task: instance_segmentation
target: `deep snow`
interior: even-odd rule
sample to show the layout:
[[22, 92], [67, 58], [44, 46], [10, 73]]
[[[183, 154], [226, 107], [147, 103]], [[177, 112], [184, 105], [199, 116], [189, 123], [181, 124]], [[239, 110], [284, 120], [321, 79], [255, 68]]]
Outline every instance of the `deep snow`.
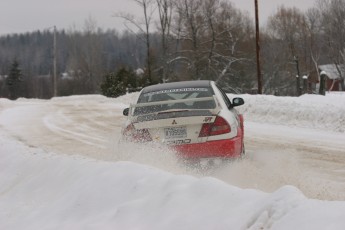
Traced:
[[[264, 192], [254, 188], [243, 189], [210, 176], [197, 176], [187, 175], [186, 171], [170, 172], [169, 167], [154, 167], [162, 163], [176, 164], [175, 157], [163, 149], [154, 149], [151, 157], [158, 157], [153, 164], [146, 164], [136, 158], [144, 152], [134, 148], [136, 153], [120, 151], [130, 156], [116, 156], [116, 149], [112, 161], [87, 157], [81, 152], [76, 155], [61, 154], [27, 142], [14, 134], [18, 132], [33, 130], [33, 135], [41, 135], [33, 127], [37, 125], [25, 122], [28, 117], [39, 117], [42, 111], [33, 109], [28, 110], [24, 108], [47, 102], [39, 100], [20, 99], [14, 102], [0, 98], [0, 229], [121, 229], [283, 229], [345, 229], [345, 201], [328, 201], [307, 198], [297, 187], [286, 184], [271, 192]], [[344, 145], [345, 105], [345, 95], [333, 94], [325, 97], [312, 95], [306, 95], [299, 98], [243, 95], [246, 105], [238, 109], [245, 114], [250, 140], [260, 139], [267, 140], [265, 130], [272, 132], [270, 137], [287, 138], [291, 142], [298, 142], [303, 136], [303, 142], [315, 142], [316, 148], [324, 148], [330, 141], [332, 147], [339, 153], [345, 155]], [[81, 141], [86, 145], [93, 142], [102, 147], [101, 137], [95, 135], [80, 124], [80, 133], [71, 130], [60, 130], [56, 123], [66, 122], [63, 116], [53, 122], [53, 117], [45, 116], [44, 123], [49, 129], [79, 138], [72, 141]], [[132, 98], [132, 94], [116, 99], [107, 99], [101, 106], [110, 110], [124, 108]], [[77, 101], [87, 100], [93, 105], [91, 101], [102, 96], [78, 96], [76, 97], [56, 98], [49, 101], [71, 102], [71, 106], [78, 106]], [[345, 178], [341, 177], [338, 181], [345, 184]], [[294, 137], [296, 128], [300, 134]], [[275, 160], [268, 156], [265, 161]], [[344, 169], [344, 163], [338, 170]], [[259, 160], [253, 156], [253, 161]]]

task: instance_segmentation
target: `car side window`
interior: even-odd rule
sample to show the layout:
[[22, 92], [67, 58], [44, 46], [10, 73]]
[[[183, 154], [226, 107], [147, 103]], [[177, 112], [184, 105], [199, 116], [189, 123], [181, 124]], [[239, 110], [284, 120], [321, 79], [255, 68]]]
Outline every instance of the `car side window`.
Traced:
[[221, 88], [217, 87], [221, 93], [222, 96], [226, 104], [227, 108], [230, 108], [231, 107], [231, 103], [229, 99], [226, 94]]

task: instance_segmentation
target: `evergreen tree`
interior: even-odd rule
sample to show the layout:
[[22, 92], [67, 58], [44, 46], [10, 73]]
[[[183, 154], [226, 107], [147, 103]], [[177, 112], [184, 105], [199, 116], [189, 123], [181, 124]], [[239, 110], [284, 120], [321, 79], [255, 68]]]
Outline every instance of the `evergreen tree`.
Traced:
[[104, 81], [101, 84], [101, 88], [102, 94], [108, 97], [117, 97], [126, 94], [128, 88], [136, 88], [137, 86], [136, 79], [136, 75], [131, 71], [126, 70], [125, 68], [121, 68], [117, 73], [112, 72], [105, 75]]
[[20, 83], [22, 80], [22, 75], [20, 67], [19, 69], [19, 64], [17, 60], [15, 59], [11, 65], [10, 71], [7, 80], [6, 78], [6, 83], [8, 87], [9, 91], [9, 99], [14, 100], [18, 98], [18, 94], [20, 89]]

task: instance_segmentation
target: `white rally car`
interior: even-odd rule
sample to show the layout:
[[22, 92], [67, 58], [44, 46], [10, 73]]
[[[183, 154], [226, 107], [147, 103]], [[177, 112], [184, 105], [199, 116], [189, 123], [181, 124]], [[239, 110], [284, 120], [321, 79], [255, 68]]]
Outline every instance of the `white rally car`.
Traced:
[[188, 81], [168, 83], [149, 86], [142, 89], [135, 104], [131, 104], [130, 107], [124, 110], [123, 114], [128, 117], [124, 128], [122, 132], [123, 138], [128, 141], [139, 142], [152, 142], [161, 143], [169, 146], [175, 150], [180, 156], [187, 158], [211, 158], [215, 157], [228, 158], [233, 158], [240, 157], [244, 152], [244, 136], [243, 117], [234, 107], [244, 104], [244, 100], [238, 97], [234, 98], [230, 101], [226, 94], [212, 81], [202, 80], [198, 81]]

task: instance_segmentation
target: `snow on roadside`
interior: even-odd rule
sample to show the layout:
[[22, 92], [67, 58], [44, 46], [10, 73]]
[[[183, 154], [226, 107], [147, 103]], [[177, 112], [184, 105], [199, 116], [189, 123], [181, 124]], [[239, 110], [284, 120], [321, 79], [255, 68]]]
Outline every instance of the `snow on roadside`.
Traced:
[[[338, 93], [340, 94], [328, 94], [327, 96], [313, 95], [304, 95], [300, 97], [279, 97], [267, 95], [238, 95], [244, 98], [246, 104], [237, 108], [239, 111], [244, 114], [246, 120], [249, 121], [290, 126], [295, 127], [311, 128], [320, 129], [325, 129], [329, 131], [341, 132], [345, 132], [345, 94]], [[229, 99], [238, 96], [229, 94]]]
[[[127, 161], [115, 162], [106, 162], [79, 156], [58, 155], [24, 145], [20, 142], [9, 137], [4, 131], [0, 129], [0, 229], [9, 229], [13, 230], [26, 229], [166, 229], [313, 229], [345, 229], [345, 201], [324, 201], [308, 199], [296, 188], [291, 186], [284, 186], [271, 193], [265, 193], [258, 190], [237, 188], [214, 178], [200, 178], [184, 175], [176, 175], [148, 166]], [[307, 95], [296, 98], [285, 97], [242, 95], [247, 104], [237, 109], [243, 112], [248, 121], [288, 125], [292, 127], [308, 127], [340, 132], [344, 132], [344, 96], [340, 94], [323, 96]], [[124, 108], [135, 98], [136, 94], [132, 94], [114, 99], [109, 99], [102, 96], [86, 96], [88, 100], [96, 100], [116, 108]], [[0, 110], [11, 107], [19, 103], [35, 103], [35, 100], [20, 99], [14, 102], [0, 98]], [[78, 106], [78, 101], [81, 96], [51, 99], [56, 102], [69, 100], [72, 106]], [[15, 122], [15, 117], [4, 117], [8, 120]]]
[[77, 156], [57, 155], [35, 148], [30, 148], [15, 140], [11, 139], [4, 133], [0, 131], [0, 216], [0, 229], [20, 230], [55, 229], [164, 229], [283, 229], [342, 229], [345, 225], [345, 202], [331, 202], [306, 199], [299, 190], [291, 186], [284, 186], [271, 194], [251, 189], [239, 189], [213, 178], [196, 178], [191, 176], [171, 174], [148, 166], [127, 162], [104, 162]]

